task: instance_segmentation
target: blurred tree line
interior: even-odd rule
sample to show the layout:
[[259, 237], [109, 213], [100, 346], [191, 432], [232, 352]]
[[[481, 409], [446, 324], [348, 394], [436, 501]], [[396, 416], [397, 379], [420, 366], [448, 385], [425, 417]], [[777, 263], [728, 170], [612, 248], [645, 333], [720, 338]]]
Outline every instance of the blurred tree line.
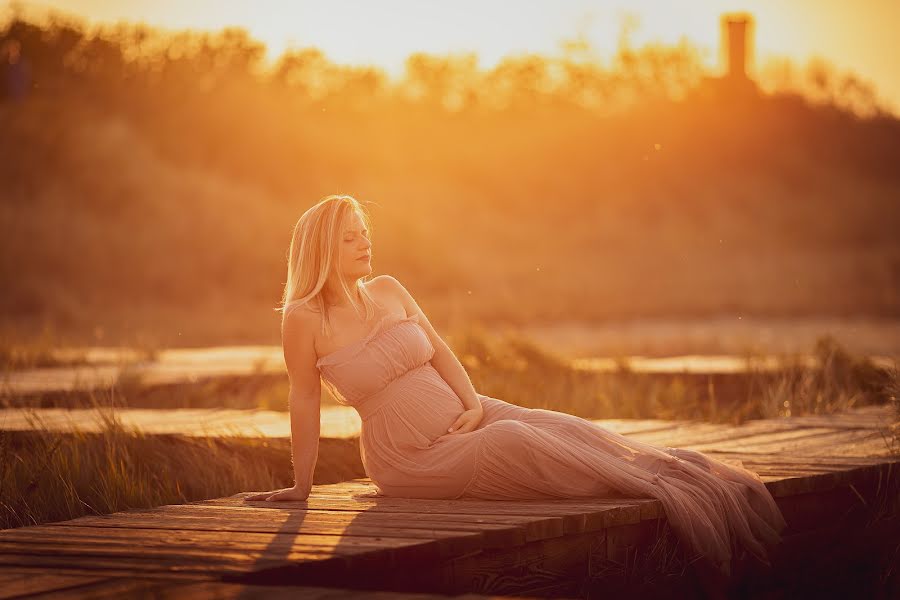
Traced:
[[[313, 121], [323, 122], [335, 115], [354, 124], [391, 114], [408, 119], [453, 116], [455, 121], [512, 118], [523, 115], [575, 119], [613, 115], [656, 103], [686, 100], [706, 76], [699, 51], [685, 41], [675, 46], [653, 44], [634, 49], [624, 33], [618, 51], [607, 66], [595, 59], [590, 48], [569, 43], [561, 57], [521, 55], [507, 57], [492, 69], [480, 69], [473, 54], [439, 56], [419, 53], [408, 56], [403, 79], [393, 82], [378, 68], [337, 65], [316, 48], [291, 49], [280, 55], [272, 66], [265, 63], [265, 46], [241, 29], [231, 28], [216, 32], [165, 32], [140, 24], [107, 25], [90, 30], [74, 18], [52, 15], [43, 24], [13, 17], [0, 34], [0, 42], [16, 40], [31, 64], [31, 95], [63, 99], [68, 110], [91, 110], [128, 116], [173, 156], [215, 165], [235, 174], [253, 170], [253, 179], [261, 179], [286, 192], [285, 175], [297, 161], [314, 160], [303, 140]], [[814, 61], [803, 71], [785, 59], [763, 70], [769, 91], [796, 94], [871, 118], [888, 118], [872, 87], [851, 74], [838, 74], [823, 60]], [[287, 165], [278, 157], [290, 157]]]
[[769, 66], [759, 84], [767, 93], [723, 97], [691, 45], [633, 47], [625, 36], [607, 65], [582, 42], [569, 40], [561, 57], [518, 55], [482, 70], [473, 55], [410, 55], [398, 82], [376, 68], [333, 64], [318, 48], [291, 49], [268, 65], [263, 45], [238, 28], [213, 33], [165, 32], [132, 23], [89, 29], [73, 18], [54, 17], [42, 22], [13, 17], [0, 30], [0, 46], [13, 40], [29, 63], [30, 89], [18, 104], [0, 103], [0, 238], [0, 277], [8, 292], [0, 297], [0, 330], [51, 320], [76, 332], [106, 329], [194, 332], [193, 343], [260, 340], [260, 330], [278, 338], [272, 308], [280, 296], [290, 227], [306, 207], [325, 194], [346, 193], [375, 200], [375, 270], [395, 274], [423, 298], [437, 320], [480, 318], [519, 321], [720, 314], [900, 314], [900, 247], [897, 243], [900, 122], [881, 106], [872, 87], [819, 61], [804, 69], [786, 62]]

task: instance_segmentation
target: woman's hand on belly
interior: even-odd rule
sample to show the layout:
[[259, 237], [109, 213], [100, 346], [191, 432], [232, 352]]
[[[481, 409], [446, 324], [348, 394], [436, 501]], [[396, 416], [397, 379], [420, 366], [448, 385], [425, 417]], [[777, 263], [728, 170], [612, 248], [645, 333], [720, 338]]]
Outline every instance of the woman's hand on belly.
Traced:
[[466, 410], [460, 414], [451, 426], [446, 434], [441, 435], [438, 439], [448, 436], [471, 432], [477, 428], [483, 417], [484, 413], [484, 408], [479, 406], [478, 408], [470, 409]]

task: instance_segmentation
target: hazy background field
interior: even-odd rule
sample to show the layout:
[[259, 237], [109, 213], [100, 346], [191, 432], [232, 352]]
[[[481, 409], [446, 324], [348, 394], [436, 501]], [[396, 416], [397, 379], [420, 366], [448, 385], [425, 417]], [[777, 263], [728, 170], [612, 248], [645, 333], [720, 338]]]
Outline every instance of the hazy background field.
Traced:
[[[793, 320], [814, 320], [823, 334], [849, 320], [866, 320], [866, 335], [884, 332], [875, 349], [897, 354], [897, 318], [900, 314], [900, 121], [881, 106], [872, 85], [819, 61], [797, 66], [786, 60], [759, 73], [760, 91], [741, 94], [704, 71], [691, 45], [630, 47], [624, 36], [617, 56], [608, 65], [585, 62], [576, 46], [565, 57], [516, 56], [487, 71], [467, 55], [411, 55], [404, 80], [393, 82], [375, 68], [338, 66], [313, 47], [288, 51], [271, 70], [261, 69], [262, 45], [238, 29], [216, 33], [160, 32], [138, 24], [95, 29], [61, 16], [49, 22], [9, 21], [0, 38], [19, 40], [34, 83], [24, 100], [0, 103], [0, 282], [0, 329], [10, 344], [43, 335], [76, 344], [208, 345], [230, 343], [279, 343], [278, 303], [284, 281], [291, 228], [302, 212], [327, 193], [348, 193], [369, 204], [374, 221], [373, 270], [400, 278], [439, 329], [471, 324], [610, 329], [625, 323], [722, 323], [723, 329], [754, 318], [790, 339]], [[685, 335], [685, 350], [704, 349]]]

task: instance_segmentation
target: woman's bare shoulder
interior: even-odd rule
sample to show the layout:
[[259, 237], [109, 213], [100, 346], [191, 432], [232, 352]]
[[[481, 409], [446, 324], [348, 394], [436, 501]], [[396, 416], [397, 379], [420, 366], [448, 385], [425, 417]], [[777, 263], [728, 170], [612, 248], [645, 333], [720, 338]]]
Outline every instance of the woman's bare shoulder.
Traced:
[[401, 290], [405, 291], [402, 285], [393, 275], [383, 274], [373, 278], [366, 283], [367, 287], [371, 292], [385, 294], [389, 297], [399, 299], [399, 295]]
[[285, 311], [282, 321], [282, 331], [302, 332], [309, 335], [313, 335], [321, 319], [321, 314], [317, 309], [307, 304], [302, 304], [291, 308]]
[[403, 306], [406, 310], [408, 314], [418, 311], [418, 306], [410, 293], [397, 278], [391, 275], [383, 274], [372, 279], [369, 283], [377, 287], [369, 289], [374, 290], [383, 297], [387, 297], [392, 303], [396, 303]]
[[401, 290], [405, 292], [405, 288], [396, 277], [388, 274], [381, 274], [368, 281], [366, 285], [373, 286], [378, 289], [385, 289], [391, 291], [396, 292]]

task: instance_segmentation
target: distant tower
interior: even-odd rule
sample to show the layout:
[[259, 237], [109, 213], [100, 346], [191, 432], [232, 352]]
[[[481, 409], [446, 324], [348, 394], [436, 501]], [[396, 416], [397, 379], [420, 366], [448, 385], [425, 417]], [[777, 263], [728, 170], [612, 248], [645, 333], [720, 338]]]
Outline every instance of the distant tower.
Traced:
[[720, 45], [720, 49], [723, 54], [723, 61], [727, 66], [725, 76], [733, 82], [742, 82], [748, 79], [748, 71], [753, 55], [753, 29], [754, 25], [752, 16], [747, 13], [733, 13], [721, 15], [721, 31], [722, 39]]
[[689, 94], [696, 101], [707, 102], [712, 105], [721, 104], [738, 105], [756, 101], [762, 97], [761, 91], [751, 75], [754, 71], [753, 60], [754, 52], [753, 47], [754, 21], [752, 15], [745, 13], [732, 13], [721, 15], [720, 63], [722, 67], [720, 76], [703, 76], [698, 84]]

